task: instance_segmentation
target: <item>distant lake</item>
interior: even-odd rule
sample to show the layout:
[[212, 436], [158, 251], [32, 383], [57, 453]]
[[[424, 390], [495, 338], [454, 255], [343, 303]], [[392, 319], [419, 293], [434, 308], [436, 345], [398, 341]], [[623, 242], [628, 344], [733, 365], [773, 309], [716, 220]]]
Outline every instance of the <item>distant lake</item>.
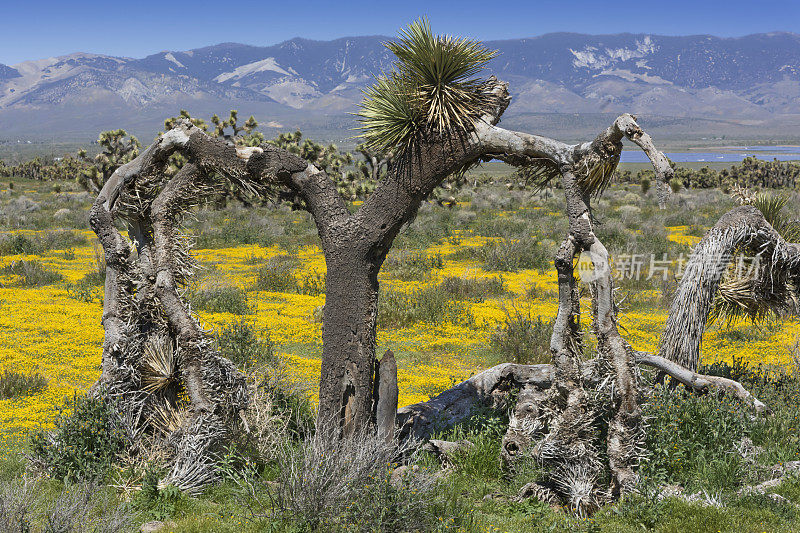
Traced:
[[[745, 146], [741, 147], [725, 147], [724, 151], [714, 152], [666, 152], [667, 157], [676, 162], [740, 162], [746, 157], [753, 156], [759, 159], [768, 160], [778, 159], [783, 161], [794, 160], [800, 160], [800, 147], [796, 146]], [[643, 163], [649, 161], [645, 153], [639, 150], [624, 150], [621, 157], [621, 162]]]

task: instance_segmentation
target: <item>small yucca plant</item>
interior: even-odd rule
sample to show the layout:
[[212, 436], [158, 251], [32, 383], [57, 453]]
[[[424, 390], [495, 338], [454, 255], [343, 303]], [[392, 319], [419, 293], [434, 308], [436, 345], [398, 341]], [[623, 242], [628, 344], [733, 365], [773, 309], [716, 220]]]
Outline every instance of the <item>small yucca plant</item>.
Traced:
[[384, 44], [397, 58], [395, 69], [379, 77], [374, 85], [364, 91], [365, 97], [360, 106], [359, 116], [363, 131], [361, 136], [368, 148], [380, 150], [393, 150], [400, 154], [405, 153], [426, 134], [463, 133], [471, 129], [474, 120], [478, 119], [494, 101], [488, 90], [486, 81], [475, 77], [496, 53], [484, 47], [480, 42], [468, 39], [434, 35], [427, 19], [422, 18], [401, 30], [399, 40]]
[[145, 344], [142, 370], [142, 378], [143, 390], [149, 393], [153, 393], [167, 389], [171, 385], [177, 382], [178, 376], [178, 367], [176, 355], [171, 342], [166, 336], [162, 337], [156, 337]]

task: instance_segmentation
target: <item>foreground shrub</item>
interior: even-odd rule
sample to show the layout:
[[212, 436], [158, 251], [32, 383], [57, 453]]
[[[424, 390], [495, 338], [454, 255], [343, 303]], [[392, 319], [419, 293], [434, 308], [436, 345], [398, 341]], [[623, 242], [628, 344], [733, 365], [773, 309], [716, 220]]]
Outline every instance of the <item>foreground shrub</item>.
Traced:
[[131, 530], [134, 525], [134, 515], [126, 505], [120, 505], [110, 490], [98, 486], [90, 482], [66, 485], [53, 497], [43, 496], [46, 492], [42, 481], [35, 482], [23, 476], [0, 485], [0, 531], [11, 533], [27, 533], [35, 531], [45, 533], [116, 533]]
[[33, 434], [31, 442], [31, 460], [33, 464], [48, 472], [51, 477], [68, 481], [100, 479], [104, 477], [118, 455], [126, 449], [127, 442], [120, 419], [107, 399], [84, 396], [76, 396], [66, 410], [60, 412], [52, 431]]
[[40, 392], [46, 389], [48, 385], [47, 381], [40, 373], [27, 374], [12, 370], [5, 370], [0, 376], [0, 399], [7, 399], [30, 395]]
[[187, 496], [172, 484], [164, 487], [159, 487], [160, 473], [156, 468], [149, 466], [143, 473], [141, 489], [134, 497], [132, 503], [135, 508], [143, 512], [148, 519], [161, 521], [173, 516], [178, 510], [185, 507], [188, 500]]
[[310, 437], [297, 448], [285, 447], [278, 458], [279, 470], [282, 477], [277, 489], [277, 505], [293, 520], [305, 525], [312, 531], [390, 531], [395, 532], [432, 531], [439, 520], [442, 500], [437, 491], [435, 478], [423, 471], [392, 476], [398, 458], [411, 451], [377, 437], [368, 436], [330, 443], [330, 439]]
[[26, 287], [39, 287], [52, 284], [62, 280], [63, 276], [57, 272], [47, 269], [39, 260], [18, 260], [7, 265], [0, 270], [3, 274], [19, 276], [19, 285]]
[[35, 496], [33, 484], [26, 479], [21, 478], [0, 484], [0, 531], [7, 532], [19, 532], [24, 533], [30, 531]]
[[219, 313], [223, 312], [240, 315], [251, 314], [253, 311], [248, 303], [246, 292], [239, 287], [229, 286], [222, 286], [204, 289], [194, 293], [190, 296], [190, 300], [194, 308], [210, 312]]
[[525, 312], [514, 307], [505, 310], [506, 316], [490, 337], [490, 344], [501, 353], [505, 360], [511, 360], [519, 364], [534, 364], [550, 362], [550, 342], [553, 329], [554, 318], [546, 321], [539, 317], [532, 317], [529, 310]]

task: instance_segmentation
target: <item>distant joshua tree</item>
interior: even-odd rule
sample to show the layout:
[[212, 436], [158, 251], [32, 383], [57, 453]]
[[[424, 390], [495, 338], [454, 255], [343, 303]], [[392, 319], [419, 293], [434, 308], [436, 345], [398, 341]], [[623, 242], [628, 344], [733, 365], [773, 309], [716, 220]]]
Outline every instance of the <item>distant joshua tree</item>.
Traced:
[[136, 137], [129, 135], [122, 129], [101, 132], [96, 143], [101, 147], [100, 153], [92, 158], [88, 156], [86, 150], [81, 149], [78, 153], [78, 158], [83, 161], [89, 163], [87, 167], [79, 172], [77, 176], [78, 183], [88, 191], [97, 193], [101, 190], [108, 179], [120, 166], [131, 161], [137, 157], [141, 148], [141, 144]]
[[[679, 287], [660, 346], [660, 356], [637, 351], [620, 335], [608, 254], [592, 215], [591, 199], [603, 193], [618, 163], [625, 138], [643, 150], [652, 162], [660, 205], [665, 204], [674, 170], [631, 114], [622, 114], [593, 139], [575, 145], [497, 126], [510, 101], [506, 84], [493, 77], [477, 77], [494, 54], [477, 41], [433, 34], [427, 21], [420, 20], [401, 32], [399, 39], [386, 45], [396, 57], [396, 66], [367, 90], [359, 112], [365, 162], [375, 188], [354, 211], [331, 175], [340, 173], [347, 161], [333, 149], [311, 144], [295, 132], [255, 146], [239, 141], [235, 115], [225, 122], [214, 120], [214, 133], [187, 115], [167, 123], [169, 129], [137, 156], [129, 159], [104, 181], [91, 211], [91, 224], [105, 250], [107, 269], [103, 321], [105, 332], [101, 385], [135, 416], [132, 432], [173, 444], [168, 481], [185, 488], [200, 485], [213, 477], [212, 451], [248, 404], [243, 377], [220, 353], [192, 313], [182, 290], [193, 272], [188, 238], [180, 232], [183, 214], [220, 190], [235, 188], [261, 195], [291, 194], [314, 218], [327, 265], [321, 376], [317, 430], [325, 439], [345, 439], [369, 431], [422, 438], [469, 416], [477, 405], [490, 403], [517, 388], [516, 407], [500, 454], [510, 469], [521, 456], [533, 456], [549, 470], [548, 481], [526, 485], [525, 492], [584, 513], [634, 488], [644, 428], [640, 406], [640, 364], [649, 365], [696, 390], [719, 386], [748, 402], [759, 413], [767, 408], [734, 381], [695, 374], [699, 341], [731, 251], [754, 248], [769, 258], [771, 274], [780, 284], [798, 286], [800, 246], [787, 242], [753, 205], [743, 205], [726, 214], [698, 245]], [[375, 358], [380, 269], [400, 229], [413, 219], [421, 204], [446, 179], [491, 158], [524, 168], [527, 177], [543, 185], [560, 179], [569, 228], [554, 260], [558, 275], [558, 309], [551, 341], [552, 365], [506, 364], [488, 370], [427, 402], [397, 410], [397, 375], [393, 355]], [[591, 257], [592, 332], [598, 341], [594, 360], [583, 361], [580, 290], [574, 272], [574, 259], [584, 252]], [[759, 282], [760, 293], [747, 293], [752, 300], [769, 296], [776, 286]], [[189, 408], [181, 411], [175, 400], [178, 385], [189, 396]], [[185, 162], [172, 174], [170, 158], [178, 154]], [[119, 221], [126, 222], [130, 240], [119, 233]]]

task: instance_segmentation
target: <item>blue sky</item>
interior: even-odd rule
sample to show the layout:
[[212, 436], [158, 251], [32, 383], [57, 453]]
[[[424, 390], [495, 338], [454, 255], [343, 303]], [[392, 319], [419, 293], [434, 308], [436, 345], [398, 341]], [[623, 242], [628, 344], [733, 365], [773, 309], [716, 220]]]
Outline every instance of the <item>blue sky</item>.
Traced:
[[354, 35], [395, 35], [398, 28], [422, 15], [428, 15], [436, 32], [457, 34], [483, 39], [528, 37], [556, 31], [591, 33], [641, 32], [673, 35], [706, 34], [733, 36], [772, 31], [791, 31], [800, 33], [800, 0], [739, 0], [717, 1], [687, 0], [594, 1], [574, 0], [432, 1], [402, 0], [389, 3], [380, 1], [328, 2], [313, 0], [271, 2], [267, 1], [234, 0], [225, 2], [198, 0], [191, 2], [173, 0], [67, 2], [62, 0], [4, 0], [0, 5], [0, 63], [8, 64], [80, 51], [132, 57], [141, 57], [163, 50], [182, 50], [230, 41], [258, 45], [271, 45], [296, 36], [322, 40]]

